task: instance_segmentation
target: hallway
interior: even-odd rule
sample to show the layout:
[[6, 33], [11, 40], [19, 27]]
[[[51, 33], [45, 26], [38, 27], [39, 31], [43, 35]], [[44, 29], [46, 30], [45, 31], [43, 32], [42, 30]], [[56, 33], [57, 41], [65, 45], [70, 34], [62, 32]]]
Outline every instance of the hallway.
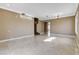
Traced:
[[23, 55], [21, 54], [25, 55], [23, 54], [30, 55], [56, 55], [54, 54], [59, 55], [74, 55], [75, 53], [75, 48], [74, 50], [75, 46], [74, 43], [75, 45], [75, 40], [74, 39], [76, 38], [69, 38], [65, 37], [67, 38], [59, 36], [54, 35], [56, 36], [47, 37], [47, 35], [39, 35], [37, 36], [26, 38], [14, 40], [4, 42], [0, 42], [0, 54], [2, 54], [6, 55], [4, 54], [9, 55]]

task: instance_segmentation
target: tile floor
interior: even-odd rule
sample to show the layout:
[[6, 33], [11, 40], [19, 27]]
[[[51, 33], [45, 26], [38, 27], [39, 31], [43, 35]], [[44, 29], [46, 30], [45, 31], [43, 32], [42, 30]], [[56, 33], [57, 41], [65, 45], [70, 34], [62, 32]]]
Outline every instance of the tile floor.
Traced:
[[40, 35], [38, 36], [37, 36], [26, 38], [14, 40], [5, 42], [0, 42], [0, 55], [74, 55], [75, 53], [75, 49], [74, 51], [75, 45], [74, 47], [75, 41], [74, 42], [75, 38], [69, 38], [65, 37], [67, 38], [63, 37], [53, 36], [49, 37], [46, 35]]

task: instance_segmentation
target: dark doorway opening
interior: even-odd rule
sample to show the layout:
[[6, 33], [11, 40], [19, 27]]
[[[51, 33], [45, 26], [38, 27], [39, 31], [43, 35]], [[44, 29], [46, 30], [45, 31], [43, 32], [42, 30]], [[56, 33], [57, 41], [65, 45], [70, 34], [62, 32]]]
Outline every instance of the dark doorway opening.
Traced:
[[48, 22], [44, 22], [44, 33], [47, 34], [48, 30]]
[[37, 32], [37, 25], [39, 21], [39, 19], [38, 18], [34, 18], [34, 35], [39, 35], [41, 34]]

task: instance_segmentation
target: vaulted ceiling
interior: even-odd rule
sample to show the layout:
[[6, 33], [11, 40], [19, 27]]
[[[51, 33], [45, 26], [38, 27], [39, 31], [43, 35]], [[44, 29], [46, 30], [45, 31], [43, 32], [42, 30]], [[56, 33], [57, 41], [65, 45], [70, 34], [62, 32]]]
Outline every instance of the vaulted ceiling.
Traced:
[[37, 17], [42, 20], [54, 19], [58, 16], [61, 17], [74, 16], [76, 12], [78, 5], [79, 4], [73, 3], [0, 3], [0, 7], [3, 8], [14, 11], [20, 13], [24, 13], [29, 16], [36, 17]]

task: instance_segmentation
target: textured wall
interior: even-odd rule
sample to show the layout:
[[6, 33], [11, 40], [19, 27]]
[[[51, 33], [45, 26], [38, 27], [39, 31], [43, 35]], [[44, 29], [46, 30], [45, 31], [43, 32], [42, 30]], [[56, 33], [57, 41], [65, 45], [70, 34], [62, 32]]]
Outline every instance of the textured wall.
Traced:
[[68, 17], [57, 19], [51, 21], [51, 33], [59, 34], [63, 34], [74, 35], [75, 33], [75, 17], [74, 16], [72, 17]]
[[38, 21], [40, 22], [37, 24], [37, 32], [42, 33], [44, 33], [44, 23], [42, 21]]
[[0, 39], [3, 39], [16, 37], [21, 36], [34, 34], [34, 21], [33, 20], [25, 19], [20, 18], [19, 14], [8, 11], [1, 9], [0, 10]]

